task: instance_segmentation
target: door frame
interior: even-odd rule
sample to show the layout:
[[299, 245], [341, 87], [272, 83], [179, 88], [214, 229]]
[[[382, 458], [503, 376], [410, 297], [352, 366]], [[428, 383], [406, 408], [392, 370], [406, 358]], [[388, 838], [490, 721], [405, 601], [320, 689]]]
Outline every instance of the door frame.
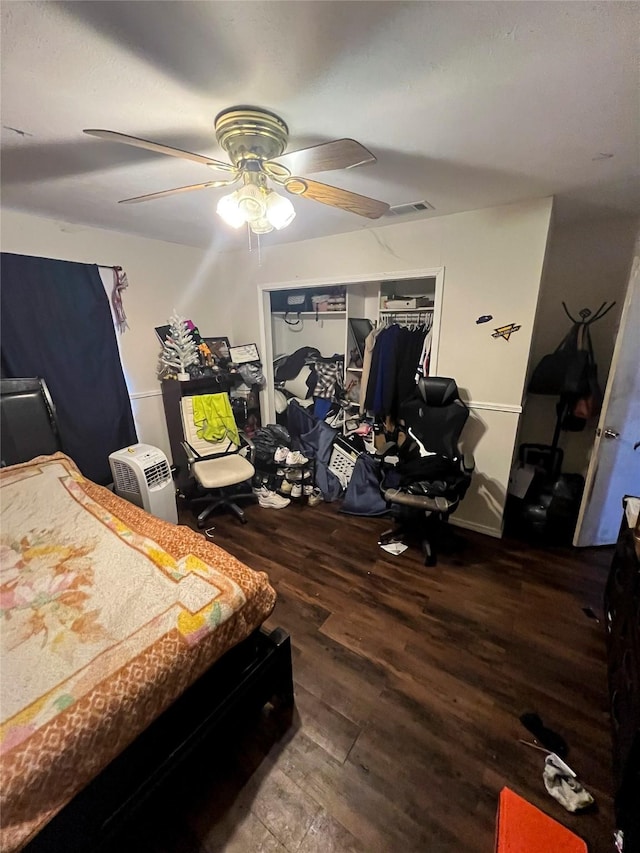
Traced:
[[624, 335], [637, 333], [632, 328], [627, 328], [632, 299], [640, 297], [635, 291], [640, 287], [640, 241], [637, 241], [624, 302], [617, 331], [613, 354], [609, 370], [596, 432], [596, 436], [592, 448], [585, 480], [585, 486], [577, 519], [572, 542], [574, 547], [590, 547], [580, 543], [582, 527], [592, 495], [598, 473], [599, 461], [599, 448], [604, 436], [609, 404], [611, 396]]
[[381, 284], [386, 281], [398, 282], [426, 278], [435, 278], [434, 307], [430, 364], [433, 366], [433, 374], [437, 375], [441, 318], [444, 290], [445, 266], [431, 268], [417, 268], [394, 271], [362, 273], [342, 276], [322, 277], [315, 279], [296, 279], [284, 282], [261, 282], [257, 284], [258, 310], [261, 351], [264, 355], [263, 362], [263, 371], [266, 381], [266, 386], [261, 396], [261, 418], [263, 424], [275, 423], [275, 410], [270, 295], [272, 291], [313, 288], [342, 285], [376, 283]]

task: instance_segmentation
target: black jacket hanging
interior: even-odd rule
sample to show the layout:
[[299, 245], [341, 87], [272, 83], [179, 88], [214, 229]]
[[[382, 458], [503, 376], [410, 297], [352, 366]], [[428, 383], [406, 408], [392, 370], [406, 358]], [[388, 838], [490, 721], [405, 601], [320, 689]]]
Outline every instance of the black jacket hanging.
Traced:
[[590, 326], [609, 312], [616, 303], [603, 303], [594, 314], [586, 308], [579, 312], [580, 320], [573, 317], [563, 301], [563, 310], [572, 323], [572, 327], [553, 353], [544, 356], [534, 370], [527, 387], [528, 393], [565, 397], [572, 403], [581, 398], [587, 397], [597, 391], [597, 371], [590, 334]]
[[576, 322], [554, 352], [543, 357], [534, 370], [528, 385], [528, 393], [556, 396], [567, 394], [582, 396], [588, 389], [586, 378], [586, 369], [588, 361], [588, 352], [578, 348], [578, 335], [581, 324]]

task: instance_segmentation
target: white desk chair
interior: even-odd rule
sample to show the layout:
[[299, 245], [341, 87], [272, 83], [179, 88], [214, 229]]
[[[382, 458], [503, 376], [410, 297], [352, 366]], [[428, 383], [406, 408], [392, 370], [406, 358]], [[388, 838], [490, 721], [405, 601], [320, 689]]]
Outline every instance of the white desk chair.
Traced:
[[218, 441], [211, 441], [198, 436], [193, 414], [193, 398], [185, 395], [181, 400], [181, 414], [184, 439], [182, 445], [185, 451], [191, 474], [202, 491], [208, 494], [195, 496], [189, 500], [190, 504], [203, 503], [207, 504], [197, 517], [198, 528], [203, 528], [207, 517], [216, 509], [223, 507], [230, 510], [243, 523], [247, 522], [244, 511], [235, 502], [241, 500], [258, 500], [253, 493], [234, 490], [233, 488], [252, 479], [255, 473], [253, 464], [254, 452], [253, 444], [244, 434], [240, 432], [241, 442], [240, 448], [229, 439]]

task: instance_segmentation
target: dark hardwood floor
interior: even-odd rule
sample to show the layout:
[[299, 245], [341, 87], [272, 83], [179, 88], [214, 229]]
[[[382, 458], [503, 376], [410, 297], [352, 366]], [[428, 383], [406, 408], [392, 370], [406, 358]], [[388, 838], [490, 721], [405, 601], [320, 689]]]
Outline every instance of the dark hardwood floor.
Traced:
[[[449, 556], [442, 554], [436, 568], [425, 568], [417, 548], [393, 558], [378, 547], [376, 539], [388, 521], [340, 516], [335, 504], [312, 508], [293, 504], [281, 512], [250, 506], [245, 527], [230, 516], [215, 516], [215, 541], [253, 568], [267, 571], [279, 597], [268, 626], [287, 628], [293, 641], [296, 706], [290, 727], [283, 732], [275, 715], [263, 716], [234, 740], [198, 757], [189, 777], [139, 830], [146, 840], [131, 849], [172, 853], [252, 853], [259, 850], [286, 853], [374, 852], [489, 853], [493, 850], [497, 794], [505, 784], [585, 839], [592, 853], [612, 851], [610, 742], [603, 623], [587, 617], [582, 608], [591, 607], [601, 621], [602, 598], [611, 550], [535, 549], [516, 541], [500, 541], [460, 530], [465, 547]], [[531, 737], [518, 720], [520, 713], [533, 710], [566, 739], [570, 748], [567, 760], [597, 800], [598, 809], [591, 814], [571, 815], [546, 793], [542, 780], [543, 754], [517, 742]]]

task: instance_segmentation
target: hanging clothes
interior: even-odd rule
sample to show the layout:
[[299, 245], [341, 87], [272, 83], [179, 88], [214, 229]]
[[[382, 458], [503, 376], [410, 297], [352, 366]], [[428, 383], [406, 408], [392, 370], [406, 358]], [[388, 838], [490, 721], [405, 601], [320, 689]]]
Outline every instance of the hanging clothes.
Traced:
[[421, 352], [416, 371], [415, 380], [416, 383], [423, 377], [429, 376], [429, 371], [431, 352], [432, 334], [432, 330], [430, 327], [425, 336]]
[[408, 328], [401, 328], [400, 333], [396, 381], [396, 389], [393, 412], [394, 413], [402, 402], [413, 395], [415, 391], [416, 379], [415, 380], [416, 368], [424, 346], [425, 334], [423, 326], [414, 329]]
[[[382, 329], [376, 337], [372, 338], [373, 350], [364, 400], [364, 409], [373, 412], [379, 419], [395, 418], [400, 403], [412, 395], [415, 389], [417, 369], [420, 364], [425, 365], [425, 339], [428, 334], [424, 326], [410, 326], [402, 327], [397, 324], [390, 324]], [[430, 341], [428, 345], [430, 351]]]
[[359, 410], [361, 415], [365, 413], [366, 405], [367, 387], [371, 370], [374, 349], [376, 340], [382, 332], [384, 327], [380, 326], [371, 331], [365, 340], [365, 344], [359, 398]]
[[372, 411], [377, 415], [384, 415], [390, 413], [392, 408], [395, 394], [399, 336], [400, 338], [400, 327], [394, 324], [384, 329], [376, 340], [366, 398], [366, 408]]

